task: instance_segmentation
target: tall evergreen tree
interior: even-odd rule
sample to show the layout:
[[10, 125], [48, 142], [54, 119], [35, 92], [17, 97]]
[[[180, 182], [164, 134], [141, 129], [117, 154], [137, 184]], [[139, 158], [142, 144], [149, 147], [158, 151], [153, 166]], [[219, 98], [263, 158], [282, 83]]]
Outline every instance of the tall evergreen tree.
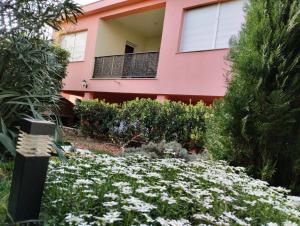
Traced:
[[[238, 38], [233, 42], [229, 57], [232, 64], [232, 77], [222, 105], [222, 114], [220, 114], [220, 103], [218, 107], [217, 119], [213, 122], [220, 121], [216, 124], [222, 125], [222, 129], [218, 130], [218, 134], [222, 139], [222, 155], [218, 149], [218, 156], [229, 160], [232, 164], [246, 166], [254, 176], [268, 181], [272, 184], [286, 186], [292, 188], [294, 192], [300, 193], [300, 23], [300, 0], [250, 0], [247, 9], [246, 21]], [[208, 144], [213, 154], [217, 152], [212, 145]]]

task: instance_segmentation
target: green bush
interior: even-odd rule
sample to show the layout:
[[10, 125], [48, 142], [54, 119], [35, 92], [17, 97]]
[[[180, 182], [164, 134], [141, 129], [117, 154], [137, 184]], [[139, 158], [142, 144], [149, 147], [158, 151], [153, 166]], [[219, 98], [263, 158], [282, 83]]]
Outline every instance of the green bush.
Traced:
[[125, 102], [121, 105], [109, 104], [103, 101], [84, 101], [75, 106], [75, 112], [81, 120], [80, 130], [86, 135], [99, 137], [104, 135], [107, 137], [112, 137], [123, 143], [129, 142], [133, 140], [141, 143], [158, 142], [165, 140], [168, 142], [173, 140], [177, 141], [187, 148], [192, 148], [203, 149], [205, 134], [205, 121], [204, 119], [206, 107], [201, 101], [196, 105], [186, 104], [179, 102], [167, 101], [163, 103], [150, 99], [136, 99], [134, 100]]
[[120, 120], [122, 123], [121, 130], [118, 136], [125, 140], [129, 140], [137, 136], [146, 142], [152, 141], [155, 142], [159, 142], [163, 140], [170, 141], [176, 140], [188, 148], [202, 148], [204, 143], [204, 138], [205, 128], [204, 117], [206, 108], [202, 101], [197, 104], [198, 105], [185, 104], [181, 102], [170, 101], [166, 101], [162, 103], [149, 99], [136, 99], [136, 100], [125, 102], [122, 107], [120, 115]]
[[116, 118], [118, 114], [118, 106], [115, 104], [110, 104], [102, 100], [89, 100], [85, 101], [81, 101], [76, 104], [74, 108], [75, 113], [80, 120], [80, 129], [83, 134], [87, 136], [94, 137], [98, 137], [107, 138], [113, 133], [112, 131], [114, 127], [116, 122]]
[[68, 53], [60, 48], [54, 45], [49, 41], [36, 38], [31, 38], [21, 35], [8, 38], [0, 41], [0, 75], [0, 119], [1, 123], [0, 128], [0, 154], [3, 158], [9, 154], [15, 155], [15, 138], [17, 131], [15, 127], [19, 120], [25, 116], [40, 117], [40, 112], [49, 112], [57, 107], [62, 81], [65, 76], [66, 65]]
[[181, 144], [175, 141], [170, 142], [166, 143], [167, 142], [163, 141], [159, 143], [149, 142], [149, 143], [145, 145], [145, 144], [140, 147], [134, 147], [126, 148], [124, 152], [120, 155], [124, 157], [134, 155], [140, 155], [148, 157], [152, 159], [157, 158], [166, 158], [164, 157], [180, 158], [189, 161], [193, 158], [192, 157], [185, 148], [183, 148]]
[[[196, 148], [203, 148], [205, 139], [206, 128], [205, 119], [207, 112], [207, 108], [203, 102], [199, 102], [195, 105], [185, 105], [185, 110], [186, 110], [184, 119], [185, 131], [184, 135], [182, 136], [182, 140], [183, 140], [189, 141], [185, 145], [191, 148], [193, 147]], [[181, 139], [178, 140], [181, 141]]]
[[[258, 178], [266, 180], [272, 184], [289, 187], [296, 193], [300, 194], [300, 73], [299, 69], [300, 65], [300, 2], [285, 0], [251, 0], [247, 12], [246, 22], [240, 34], [239, 40], [234, 41], [229, 57], [232, 62], [232, 79], [222, 105], [217, 105], [213, 112], [217, 116], [208, 123], [209, 149], [215, 157], [229, 160], [231, 164], [245, 166], [251, 174]], [[214, 132], [219, 144], [213, 148], [212, 139]]]
[[206, 122], [205, 120], [206, 126], [206, 133], [205, 146], [209, 151], [213, 158], [225, 160], [231, 162], [233, 154], [232, 142], [231, 141], [232, 137], [225, 131], [226, 123], [228, 121], [227, 117], [231, 117], [224, 111], [224, 104], [222, 100], [218, 100], [214, 102], [212, 107], [208, 108], [207, 113]]
[[160, 118], [161, 105], [159, 102], [148, 99], [138, 99], [130, 101], [124, 102], [121, 108], [120, 113], [118, 116], [120, 127], [116, 134], [121, 140], [128, 141], [136, 137], [144, 141], [158, 141], [162, 139], [163, 134]]
[[10, 161], [6, 162], [5, 163], [0, 161], [0, 225], [7, 225], [8, 222], [6, 221], [11, 221], [7, 219], [10, 219], [8, 215], [7, 206], [9, 196], [11, 181], [11, 179], [13, 171], [14, 162]]

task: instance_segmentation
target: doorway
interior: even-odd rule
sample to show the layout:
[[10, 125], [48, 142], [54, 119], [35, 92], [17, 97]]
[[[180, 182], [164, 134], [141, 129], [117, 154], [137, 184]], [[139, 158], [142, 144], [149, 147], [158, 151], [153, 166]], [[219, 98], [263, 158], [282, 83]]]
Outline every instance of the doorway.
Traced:
[[134, 52], [134, 47], [128, 44], [126, 44], [125, 47], [125, 54], [135, 53]]
[[132, 67], [134, 63], [134, 56], [133, 54], [135, 50], [136, 45], [132, 43], [127, 41], [125, 45], [125, 53], [123, 67], [122, 77], [128, 77], [131, 73]]

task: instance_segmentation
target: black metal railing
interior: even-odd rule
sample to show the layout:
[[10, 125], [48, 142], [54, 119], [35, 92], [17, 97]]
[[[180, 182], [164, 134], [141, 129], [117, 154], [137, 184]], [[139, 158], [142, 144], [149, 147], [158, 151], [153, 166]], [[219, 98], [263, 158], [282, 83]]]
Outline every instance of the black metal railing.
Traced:
[[147, 52], [145, 53], [133, 53], [122, 55], [118, 55], [98, 57], [95, 58], [94, 71], [93, 78], [155, 78], [157, 73], [157, 68], [159, 57], [159, 52]]

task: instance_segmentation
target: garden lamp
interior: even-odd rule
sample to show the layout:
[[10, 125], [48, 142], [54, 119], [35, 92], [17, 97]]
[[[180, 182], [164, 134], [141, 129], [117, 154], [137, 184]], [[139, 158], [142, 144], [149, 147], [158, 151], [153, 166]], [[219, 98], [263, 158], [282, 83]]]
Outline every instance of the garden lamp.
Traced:
[[44, 184], [46, 177], [50, 154], [49, 154], [53, 137], [55, 133], [55, 124], [47, 121], [30, 119], [26, 118], [21, 120], [20, 125], [20, 132], [18, 138], [14, 169], [8, 205], [8, 210], [10, 215], [15, 222], [29, 222], [38, 220], [40, 210]]

